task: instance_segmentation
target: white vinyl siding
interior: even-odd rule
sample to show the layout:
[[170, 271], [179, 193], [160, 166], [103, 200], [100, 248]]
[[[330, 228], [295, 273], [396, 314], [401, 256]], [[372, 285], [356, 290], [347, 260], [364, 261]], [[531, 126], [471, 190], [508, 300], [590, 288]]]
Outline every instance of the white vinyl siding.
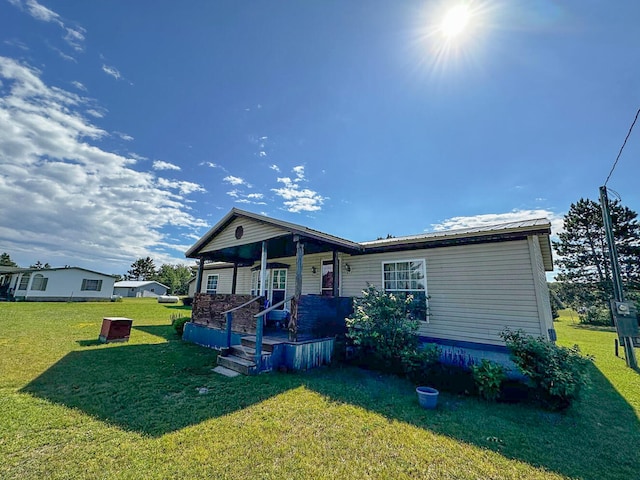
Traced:
[[515, 329], [520, 328], [533, 335], [542, 335], [541, 316], [538, 311], [530, 252], [527, 240], [445, 247], [401, 252], [394, 252], [348, 257], [352, 272], [342, 275], [343, 296], [360, 296], [368, 282], [382, 289], [382, 262], [414, 259], [424, 257], [428, 266], [429, 322], [421, 325], [420, 334], [428, 337], [502, 345], [499, 333], [507, 326]]
[[[287, 234], [287, 232], [281, 228], [270, 225], [257, 221], [244, 218], [236, 218], [208, 244], [201, 249], [202, 253], [234, 246], [243, 245], [260, 241], [280, 236]], [[236, 239], [235, 234], [237, 226], [243, 226], [243, 234], [240, 239]]]
[[549, 292], [539, 240], [537, 236], [529, 237], [529, 244], [532, 260], [532, 267], [535, 280], [536, 296], [541, 318], [545, 327], [541, 333], [543, 337], [549, 339], [549, 330], [554, 328]]

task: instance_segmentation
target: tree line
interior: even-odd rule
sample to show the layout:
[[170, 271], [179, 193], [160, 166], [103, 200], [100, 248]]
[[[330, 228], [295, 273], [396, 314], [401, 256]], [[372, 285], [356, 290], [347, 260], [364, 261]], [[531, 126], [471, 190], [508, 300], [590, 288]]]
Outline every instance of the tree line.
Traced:
[[164, 264], [157, 268], [154, 261], [151, 257], [147, 256], [146, 258], [140, 258], [131, 264], [131, 269], [120, 279], [125, 280], [156, 281], [169, 287], [169, 293], [176, 295], [186, 295], [188, 292], [188, 285], [189, 281], [195, 274], [196, 266], [191, 267], [183, 264]]

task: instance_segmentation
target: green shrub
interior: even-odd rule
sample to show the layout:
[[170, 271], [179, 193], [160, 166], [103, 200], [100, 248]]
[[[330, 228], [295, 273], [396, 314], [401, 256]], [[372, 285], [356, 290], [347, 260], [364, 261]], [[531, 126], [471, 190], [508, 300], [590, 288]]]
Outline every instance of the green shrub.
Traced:
[[484, 399], [491, 401], [495, 401], [500, 395], [502, 383], [506, 377], [505, 370], [503, 366], [499, 364], [483, 358], [479, 365], [473, 365], [471, 369], [474, 380], [479, 393]]
[[433, 372], [433, 367], [438, 363], [440, 355], [440, 348], [435, 344], [427, 344], [420, 348], [413, 350], [403, 350], [400, 355], [403, 373], [414, 383], [423, 385], [427, 383], [429, 378]]
[[362, 297], [354, 299], [354, 313], [346, 319], [347, 332], [346, 337], [356, 349], [356, 363], [364, 367], [400, 375], [405, 375], [418, 384], [424, 378], [430, 367], [437, 363], [440, 353], [436, 344], [421, 348], [418, 336], [419, 321], [415, 319], [411, 313], [414, 300], [411, 295], [399, 296], [378, 291], [375, 287], [369, 286], [363, 293]]
[[540, 400], [545, 407], [554, 410], [561, 410], [567, 408], [579, 396], [580, 388], [587, 383], [587, 369], [593, 357], [583, 357], [577, 344], [570, 348], [559, 346], [540, 337], [535, 337], [528, 335], [521, 331], [512, 331], [506, 328], [501, 334], [511, 352], [511, 357], [518, 368], [529, 380], [536, 391]]
[[591, 306], [580, 311], [579, 314], [580, 323], [587, 324], [595, 325], [608, 326], [612, 325], [611, 314], [609, 308], [605, 307], [601, 307]]
[[411, 295], [404, 298], [378, 291], [374, 286], [369, 286], [363, 293], [362, 297], [354, 299], [354, 313], [346, 319], [347, 337], [363, 352], [369, 353], [374, 352], [384, 358], [391, 358], [396, 357], [404, 350], [417, 350], [418, 344], [417, 330], [419, 325], [419, 321], [408, 317], [407, 312], [413, 299]]
[[182, 336], [184, 331], [184, 327], [185, 323], [189, 322], [191, 319], [190, 317], [183, 317], [175, 315], [177, 316], [171, 316], [171, 324], [174, 329], [179, 336]]

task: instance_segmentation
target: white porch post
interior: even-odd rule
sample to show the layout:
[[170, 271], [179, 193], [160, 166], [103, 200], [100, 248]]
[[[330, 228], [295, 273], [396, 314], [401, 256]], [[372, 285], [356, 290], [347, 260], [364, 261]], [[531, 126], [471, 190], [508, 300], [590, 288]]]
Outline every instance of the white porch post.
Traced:
[[267, 297], [266, 273], [267, 253], [267, 242], [263, 240], [262, 244], [261, 263], [260, 278], [261, 286], [259, 294], [261, 294]]

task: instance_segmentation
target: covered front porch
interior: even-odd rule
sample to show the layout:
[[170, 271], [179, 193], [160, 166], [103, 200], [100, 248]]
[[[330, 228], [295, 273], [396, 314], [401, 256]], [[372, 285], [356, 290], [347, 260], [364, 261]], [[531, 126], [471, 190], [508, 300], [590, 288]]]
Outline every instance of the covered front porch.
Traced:
[[[255, 373], [285, 366], [291, 369], [306, 369], [330, 362], [335, 336], [345, 331], [344, 319], [352, 313], [352, 298], [340, 296], [341, 256], [361, 252], [361, 245], [296, 225], [234, 209], [187, 252], [187, 257], [197, 258], [199, 266], [196, 282], [191, 322], [185, 326], [184, 340], [220, 349], [219, 363], [225, 366], [233, 362], [242, 373]], [[320, 263], [305, 268], [305, 259], [311, 256]]]

